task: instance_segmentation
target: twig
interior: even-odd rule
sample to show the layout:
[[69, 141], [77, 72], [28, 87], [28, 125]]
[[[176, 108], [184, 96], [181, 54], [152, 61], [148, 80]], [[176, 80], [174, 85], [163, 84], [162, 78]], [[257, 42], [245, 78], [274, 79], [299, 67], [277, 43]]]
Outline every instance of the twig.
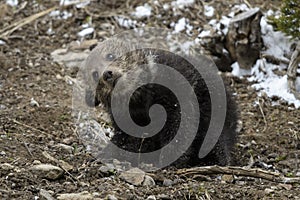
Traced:
[[278, 65], [282, 63], [283, 64], [289, 65], [287, 64], [289, 64], [289, 60], [288, 59], [284, 60], [286, 59], [276, 58], [275, 56], [267, 54], [263, 54], [262, 53], [261, 58], [264, 58], [269, 62], [273, 64], [274, 64]]
[[204, 175], [215, 174], [227, 174], [239, 176], [245, 176], [264, 179], [270, 181], [280, 183], [291, 184], [295, 183], [299, 184], [300, 182], [300, 177], [292, 178], [290, 178], [286, 177], [279, 173], [266, 171], [265, 170], [257, 169], [250, 169], [242, 167], [236, 167], [230, 166], [226, 167], [214, 166], [207, 166], [205, 167], [198, 167], [186, 169], [181, 169], [177, 171], [178, 176], [179, 175], [186, 176], [190, 176], [200, 174]]
[[55, 6], [46, 10], [30, 16], [24, 19], [21, 19], [21, 20], [10, 25], [1, 30], [0, 29], [1, 36], [0, 34], [0, 38], [2, 38], [6, 37], [18, 29], [29, 23], [30, 23], [35, 20], [45, 15], [58, 8], [58, 6]]
[[41, 133], [47, 135], [47, 133], [38, 129], [37, 129], [33, 127], [20, 122], [14, 119], [8, 118], [10, 120], [17, 124], [25, 127], [33, 130]]
[[32, 153], [28, 147], [28, 146], [23, 140], [22, 144], [23, 143], [26, 149], [32, 158], [34, 157]]
[[262, 114], [265, 125], [263, 130], [264, 132], [267, 128], [268, 123], [267, 122], [264, 112], [262, 106], [260, 102], [260, 98], [258, 98], [258, 103], [261, 114]]
[[8, 36], [15, 31], [20, 28], [27, 24], [28, 24], [41, 17], [57, 9], [61, 8], [66, 8], [74, 5], [78, 3], [79, 2], [74, 2], [72, 3], [67, 5], [59, 6], [55, 6], [46, 10], [40, 12], [25, 18], [18, 21], [0, 30], [0, 38], [4, 38]]

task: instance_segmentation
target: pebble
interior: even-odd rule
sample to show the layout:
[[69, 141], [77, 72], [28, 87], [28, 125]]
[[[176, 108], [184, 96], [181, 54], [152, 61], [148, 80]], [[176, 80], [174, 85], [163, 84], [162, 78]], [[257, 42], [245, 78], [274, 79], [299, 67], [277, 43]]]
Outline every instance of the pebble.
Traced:
[[154, 180], [151, 176], [145, 175], [144, 179], [143, 186], [154, 186], [155, 185], [155, 181]]
[[33, 172], [36, 175], [42, 178], [45, 178], [51, 180], [55, 180], [61, 178], [64, 173], [64, 171], [60, 168], [56, 166], [48, 164], [38, 164], [40, 165], [35, 165], [29, 168], [29, 170]]
[[57, 198], [59, 200], [93, 200], [93, 195], [86, 191], [84, 191], [80, 193], [73, 193], [63, 194], [59, 194]]
[[49, 194], [51, 193], [46, 190], [42, 189], [41, 189], [39, 193], [39, 194], [42, 198], [40, 199], [51, 200], [55, 200], [51, 194]]
[[171, 198], [167, 195], [163, 194], [161, 194], [157, 196], [158, 199], [165, 200], [171, 200]]
[[0, 164], [0, 174], [6, 173], [5, 174], [10, 172], [11, 171], [15, 169], [15, 166], [12, 165], [8, 163], [2, 163], [4, 164]]
[[164, 186], [168, 187], [173, 185], [173, 181], [169, 179], [164, 179], [163, 183], [163, 187]]
[[269, 188], [267, 188], [264, 190], [266, 194], [269, 194], [274, 192], [274, 190]]
[[106, 198], [108, 200], [119, 200], [113, 195], [107, 195]]
[[136, 186], [140, 186], [143, 183], [145, 175], [145, 174], [146, 173], [138, 168], [133, 168], [127, 171], [122, 172], [119, 177], [123, 180], [126, 181], [126, 182]]
[[72, 154], [74, 151], [74, 147], [64, 144], [60, 143], [56, 145], [58, 148], [66, 152], [67, 153]]
[[146, 200], [156, 200], [156, 197], [153, 195], [149, 195], [151, 196], [148, 196]]

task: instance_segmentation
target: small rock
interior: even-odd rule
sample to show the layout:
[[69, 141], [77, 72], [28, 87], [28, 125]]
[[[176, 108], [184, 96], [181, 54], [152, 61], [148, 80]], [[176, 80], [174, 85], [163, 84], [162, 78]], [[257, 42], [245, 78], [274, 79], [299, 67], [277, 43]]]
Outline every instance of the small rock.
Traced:
[[151, 176], [145, 175], [144, 179], [143, 186], [154, 186], [155, 185], [155, 181], [154, 180]]
[[100, 172], [104, 173], [105, 174], [114, 174], [115, 170], [115, 168], [113, 164], [108, 163], [104, 165], [103, 165], [99, 168]]
[[57, 198], [59, 200], [91, 200], [93, 199], [93, 195], [86, 191], [84, 191], [80, 193], [75, 193], [63, 194], [59, 194]]
[[138, 168], [133, 168], [127, 171], [122, 172], [119, 177], [123, 180], [126, 181], [126, 182], [136, 186], [140, 186], [144, 180], [145, 174], [146, 173]]
[[161, 194], [157, 196], [158, 199], [163, 200], [170, 200], [171, 198], [167, 195], [163, 194]]
[[55, 200], [52, 196], [47, 190], [41, 189], [39, 193], [39, 194], [41, 198], [41, 200]]
[[264, 190], [266, 194], [269, 194], [274, 192], [274, 190], [269, 188], [267, 188]]
[[34, 165], [42, 164], [41, 161], [37, 160], [34, 160], [33, 162], [33, 166]]
[[4, 164], [0, 164], [0, 174], [1, 174], [5, 173], [6, 174], [15, 169], [15, 166], [12, 165], [8, 163], [2, 163]]
[[4, 151], [0, 151], [0, 156], [6, 156], [6, 152]]
[[290, 184], [279, 184], [279, 186], [289, 191], [294, 187]]
[[66, 152], [67, 153], [72, 154], [74, 151], [74, 147], [64, 144], [60, 143], [56, 145], [58, 148]]
[[31, 106], [34, 107], [39, 107], [40, 106], [38, 102], [33, 98], [31, 98], [30, 103]]
[[164, 179], [163, 184], [164, 186], [168, 187], [173, 185], [173, 181], [169, 179]]
[[231, 183], [235, 180], [234, 179], [233, 175], [230, 175], [224, 174], [221, 179], [221, 180], [226, 182], [227, 183]]
[[156, 200], [156, 197], [153, 195], [149, 195], [151, 196], [148, 196], [146, 200]]
[[75, 142], [75, 138], [73, 137], [68, 137], [70, 138], [66, 138], [62, 140], [63, 143], [69, 145], [73, 144]]
[[113, 195], [107, 195], [106, 198], [108, 200], [117, 200], [117, 198]]
[[55, 180], [61, 177], [64, 173], [64, 171], [60, 168], [59, 167], [48, 164], [41, 164], [39, 165], [35, 165], [29, 168], [30, 172], [31, 171], [38, 176], [42, 178], [50, 179], [51, 180]]
[[135, 189], [134, 185], [129, 185], [129, 187], [127, 187], [131, 190], [134, 190]]

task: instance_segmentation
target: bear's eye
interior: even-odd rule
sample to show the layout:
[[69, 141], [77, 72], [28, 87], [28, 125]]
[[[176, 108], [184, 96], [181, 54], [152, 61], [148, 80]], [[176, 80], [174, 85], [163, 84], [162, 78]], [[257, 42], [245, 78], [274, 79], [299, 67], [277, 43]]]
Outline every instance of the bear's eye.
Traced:
[[113, 54], [110, 53], [106, 55], [106, 60], [111, 61], [112, 61], [117, 57]]
[[96, 82], [98, 82], [99, 78], [99, 75], [97, 71], [94, 71], [92, 74], [93, 80]]

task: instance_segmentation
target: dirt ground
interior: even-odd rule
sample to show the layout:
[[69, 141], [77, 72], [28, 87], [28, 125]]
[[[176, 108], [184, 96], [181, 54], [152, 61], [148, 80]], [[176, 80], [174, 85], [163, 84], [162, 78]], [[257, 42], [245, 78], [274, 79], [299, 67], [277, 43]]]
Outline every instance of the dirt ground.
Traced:
[[[88, 153], [82, 143], [77, 136], [73, 119], [71, 115], [72, 109], [72, 85], [68, 84], [65, 77], [76, 77], [76, 70], [55, 63], [51, 58], [50, 53], [77, 40], [77, 33], [81, 24], [85, 23], [91, 13], [95, 14], [93, 18], [93, 25], [96, 29], [95, 34], [86, 39], [102, 39], [97, 32], [105, 32], [110, 36], [109, 30], [103, 28], [103, 23], [115, 25], [116, 31], [126, 30], [117, 25], [112, 16], [119, 13], [126, 14], [129, 10], [142, 3], [133, 1], [127, 8], [124, 1], [93, 1], [85, 10], [70, 6], [65, 9], [74, 16], [65, 20], [55, 20], [46, 15], [20, 28], [5, 38], [6, 44], [0, 46], [0, 165], [0, 199], [48, 199], [41, 194], [41, 189], [45, 190], [55, 198], [61, 193], [79, 193], [85, 191], [93, 194], [94, 198], [103, 199], [113, 199], [112, 195], [119, 199], [145, 199], [153, 194], [158, 199], [300, 199], [300, 185], [280, 183], [256, 178], [235, 176], [229, 180], [220, 175], [192, 177], [180, 176], [176, 174], [176, 168], [154, 172], [153, 177], [156, 183], [154, 186], [132, 186], [119, 178], [118, 173], [104, 173], [99, 171], [100, 163]], [[243, 124], [235, 151], [235, 162], [237, 166], [250, 166], [274, 172], [279, 172], [288, 177], [300, 176], [300, 141], [300, 117], [299, 110], [283, 102], [265, 97], [258, 97], [256, 92], [245, 79], [232, 78], [231, 85], [236, 94]], [[8, 7], [0, 3], [0, 29], [29, 16], [57, 5], [58, 1], [28, 1], [27, 5], [22, 9]], [[42, 178], [28, 169], [36, 163], [47, 163], [57, 166], [57, 162], [44, 155], [46, 152], [57, 160], [62, 160], [72, 166], [72, 170], [64, 173], [63, 177], [53, 180]], [[279, 1], [272, 0], [264, 1], [248, 1], [254, 6], [260, 6], [264, 11], [268, 8], [277, 9]], [[212, 4], [217, 8], [219, 13], [225, 12], [230, 3], [241, 3], [245, 1], [205, 1]], [[176, 180], [170, 187], [163, 183], [165, 179]], [[46, 34], [50, 23], [55, 34]], [[278, 106], [272, 106], [272, 100], [280, 102]], [[63, 147], [59, 144], [64, 144], [71, 148]]]

